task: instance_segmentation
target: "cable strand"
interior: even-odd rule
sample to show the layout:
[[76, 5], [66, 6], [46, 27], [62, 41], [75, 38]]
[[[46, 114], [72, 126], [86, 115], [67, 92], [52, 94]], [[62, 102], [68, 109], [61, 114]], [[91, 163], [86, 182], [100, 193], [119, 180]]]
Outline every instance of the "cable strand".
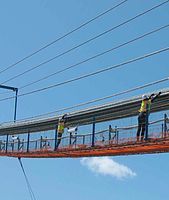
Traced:
[[123, 1], [109, 9], [100, 14], [93, 18], [85, 22], [76, 28], [72, 30], [60, 37], [54, 40], [46, 45], [42, 47], [30, 54], [21, 59], [14, 63], [10, 65], [1, 71], [0, 70], [0, 74], [8, 70], [22, 62], [33, 56], [52, 45], [61, 40], [70, 35], [76, 31], [87, 25], [92, 22], [106, 14], [120, 6], [128, 1], [129, 0], [125, 0]]
[[97, 58], [110, 52], [118, 49], [127, 45], [143, 38], [157, 32], [169, 27], [169, 24], [166, 25], [161, 27], [160, 27], [144, 34], [140, 36], [126, 42], [116, 46], [112, 48], [100, 53], [88, 58], [77, 63], [69, 66], [67, 67], [50, 74], [39, 79], [35, 81], [29, 83], [25, 85], [20, 87], [19, 89], [23, 89], [27, 87], [35, 84], [36, 83], [40, 82], [53, 76], [59, 74], [75, 67], [85, 63], [93, 59]]
[[[72, 109], [88, 105], [94, 103], [109, 99], [115, 97], [125, 94], [127, 94], [134, 91], [142, 89], [148, 87], [159, 84], [160, 83], [164, 82], [169, 81], [169, 77], [159, 80], [155, 81], [139, 86], [138, 86], [134, 88], [128, 89], [121, 92], [117, 93], [107, 96], [100, 98], [95, 99], [72, 106], [60, 109], [50, 112], [43, 114], [37, 115], [33, 117], [25, 118], [21, 120], [18, 121], [23, 121], [31, 119], [36, 119], [42, 117], [48, 116], [49, 115], [54, 114], [65, 111], [72, 110]], [[11, 122], [13, 122], [12, 120]], [[9, 123], [8, 121], [7, 123]]]
[[[133, 63], [137, 61], [142, 60], [146, 58], [151, 57], [157, 54], [159, 54], [163, 52], [165, 52], [169, 50], [169, 47], [168, 47], [161, 49], [139, 57], [137, 57], [115, 65], [95, 71], [91, 73], [86, 74], [72, 79], [66, 80], [66, 81], [55, 84], [45, 87], [39, 89], [33, 90], [29, 92], [23, 93], [17, 96], [20, 97], [25, 96], [39, 92], [51, 89], [52, 88], [53, 88], [70, 83], [92, 76], [108, 71], [112, 70], [113, 69], [117, 68]], [[3, 101], [15, 98], [16, 97], [11, 96], [6, 98], [0, 99], [0, 101]], [[168, 76], [167, 79], [169, 78]]]
[[19, 77], [24, 75], [25, 74], [38, 68], [41, 66], [42, 66], [62, 56], [78, 48], [85, 45], [86, 44], [98, 38], [99, 38], [104, 35], [115, 30], [120, 27], [138, 18], [156, 9], [169, 2], [169, 0], [166, 1], [155, 6], [129, 19], [115, 26], [110, 29], [107, 30], [84, 42], [79, 44], [79, 45], [72, 47], [74, 48], [69, 49], [66, 51], [51, 58], [31, 68], [21, 73], [16, 75], [1, 83], [2, 84], [4, 84]]
[[25, 171], [23, 164], [20, 157], [19, 159], [18, 157], [18, 160], [19, 162], [23, 173], [27, 184], [28, 190], [30, 194], [30, 196], [32, 200], [36, 200], [36, 198], [33, 191], [28, 179], [28, 178]]

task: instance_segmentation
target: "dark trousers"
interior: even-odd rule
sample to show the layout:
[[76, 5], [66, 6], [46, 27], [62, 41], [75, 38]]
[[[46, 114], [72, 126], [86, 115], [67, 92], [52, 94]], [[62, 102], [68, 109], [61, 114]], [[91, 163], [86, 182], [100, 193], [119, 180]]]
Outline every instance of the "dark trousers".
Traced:
[[139, 139], [140, 135], [141, 132], [141, 140], [143, 140], [146, 126], [146, 112], [141, 112], [138, 117], [138, 124], [137, 137], [137, 141]]
[[57, 142], [56, 147], [57, 149], [61, 141], [62, 135], [62, 133], [58, 133]]

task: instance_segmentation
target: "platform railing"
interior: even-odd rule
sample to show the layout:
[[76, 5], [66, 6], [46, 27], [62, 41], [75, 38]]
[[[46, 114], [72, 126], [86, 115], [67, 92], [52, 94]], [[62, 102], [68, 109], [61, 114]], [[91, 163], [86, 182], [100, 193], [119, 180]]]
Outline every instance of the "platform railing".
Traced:
[[[20, 135], [14, 139], [9, 135], [8, 137], [4, 136], [0, 136], [0, 151], [5, 153], [10, 152], [23, 152], [46, 151], [51, 151], [64, 149], [68, 149], [91, 148], [116, 145], [115, 146], [128, 143], [133, 143], [138, 142], [136, 136], [137, 129], [137, 125], [132, 126], [124, 127], [112, 127], [110, 125], [107, 129], [99, 131], [94, 133], [94, 146], [92, 142], [93, 140], [93, 133], [83, 134], [72, 134], [65, 136], [63, 135], [58, 149], [55, 149], [55, 143], [56, 143], [54, 135], [50, 130], [49, 136], [44, 136], [45, 133], [41, 132], [36, 134], [36, 139], [34, 134], [29, 134], [31, 133]], [[165, 115], [164, 119], [162, 119], [149, 123], [149, 128], [148, 141], [142, 141], [147, 142], [151, 140], [157, 139], [164, 139], [169, 137], [169, 131], [168, 127], [169, 123], [169, 119]]]

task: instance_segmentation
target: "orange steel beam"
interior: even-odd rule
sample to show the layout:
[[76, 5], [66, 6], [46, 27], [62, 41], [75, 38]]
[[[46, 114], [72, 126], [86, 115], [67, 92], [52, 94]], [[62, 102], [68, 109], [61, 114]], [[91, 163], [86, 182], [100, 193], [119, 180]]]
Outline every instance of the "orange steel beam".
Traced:
[[111, 145], [99, 146], [84, 148], [79, 148], [75, 149], [69, 148], [61, 148], [56, 151], [50, 150], [33, 151], [29, 152], [10, 152], [4, 153], [6, 152], [0, 152], [0, 156], [18, 157], [31, 158], [76, 158], [83, 157], [104, 156], [117, 156], [126, 155], [145, 154], [160, 153], [169, 152], [169, 136], [168, 138], [162, 139], [152, 139], [147, 142], [129, 142], [121, 144]]

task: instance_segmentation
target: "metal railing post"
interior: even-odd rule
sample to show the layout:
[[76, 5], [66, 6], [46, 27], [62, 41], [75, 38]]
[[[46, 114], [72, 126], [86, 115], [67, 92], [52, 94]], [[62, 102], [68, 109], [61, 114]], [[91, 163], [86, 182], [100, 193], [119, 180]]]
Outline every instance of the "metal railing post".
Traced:
[[70, 133], [69, 140], [69, 145], [71, 146], [72, 133]]
[[167, 131], [167, 114], [164, 114], [164, 137], [166, 137]]
[[93, 117], [93, 121], [92, 130], [92, 147], [94, 147], [95, 141], [95, 117]]
[[111, 135], [111, 125], [109, 125], [109, 143], [110, 145]]
[[58, 126], [56, 126], [55, 133], [55, 138], [54, 151], [56, 151], [57, 147], [57, 134], [58, 136], [57, 131]]
[[75, 149], [77, 145], [77, 133], [75, 133]]
[[40, 140], [40, 149], [42, 149], [42, 139], [43, 139], [41, 135]]
[[36, 139], [35, 144], [35, 148], [37, 151], [38, 145], [38, 141]]
[[85, 143], [85, 135], [83, 135], [83, 146]]
[[27, 152], [29, 152], [29, 148], [30, 138], [30, 133], [28, 131], [27, 140]]
[[8, 145], [9, 135], [7, 133], [6, 142], [6, 154], [8, 150]]
[[148, 108], [149, 110], [149, 106], [147, 103], [146, 108], [146, 118], [145, 131], [145, 140], [148, 140], [148, 135], [149, 121], [149, 113]]

